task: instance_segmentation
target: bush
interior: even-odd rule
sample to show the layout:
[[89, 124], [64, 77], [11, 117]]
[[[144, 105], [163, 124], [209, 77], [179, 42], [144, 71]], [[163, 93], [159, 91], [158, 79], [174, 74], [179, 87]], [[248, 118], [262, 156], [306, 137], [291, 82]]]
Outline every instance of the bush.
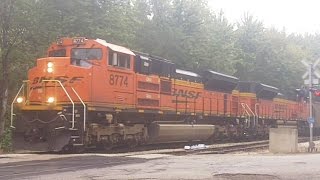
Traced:
[[7, 128], [5, 131], [4, 135], [0, 138], [0, 150], [2, 150], [4, 152], [8, 152], [12, 151], [12, 133], [10, 128]]

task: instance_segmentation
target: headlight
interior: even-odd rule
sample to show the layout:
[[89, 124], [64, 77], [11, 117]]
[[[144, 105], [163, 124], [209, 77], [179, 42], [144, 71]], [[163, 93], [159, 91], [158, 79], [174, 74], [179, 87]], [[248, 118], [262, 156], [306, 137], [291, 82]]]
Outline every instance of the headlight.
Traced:
[[48, 68], [52, 68], [54, 64], [52, 62], [48, 62], [47, 65]]
[[19, 97], [16, 99], [17, 103], [21, 103], [25, 100], [24, 99], [23, 97]]
[[47, 70], [48, 73], [52, 73], [53, 72], [53, 68], [52, 67], [48, 67]]
[[53, 62], [48, 62], [47, 65], [47, 71], [48, 73], [52, 73], [53, 71], [53, 66], [54, 66]]
[[53, 103], [55, 100], [55, 98], [53, 97], [49, 97], [47, 100], [48, 103]]

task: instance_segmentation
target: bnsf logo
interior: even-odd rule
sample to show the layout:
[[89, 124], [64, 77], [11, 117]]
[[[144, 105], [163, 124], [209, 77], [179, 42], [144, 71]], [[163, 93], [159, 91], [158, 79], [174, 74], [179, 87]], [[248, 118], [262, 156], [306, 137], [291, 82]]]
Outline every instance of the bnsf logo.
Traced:
[[56, 77], [36, 77], [32, 80], [32, 84], [36, 84], [40, 83], [44, 80], [58, 80], [62, 83], [66, 83], [65, 82], [69, 83], [73, 83], [77, 81], [81, 81], [84, 77], [78, 76], [73, 77], [63, 76], [58, 76]]
[[201, 92], [191, 91], [180, 89], [173, 89], [173, 96], [192, 98], [196, 99], [200, 96]]

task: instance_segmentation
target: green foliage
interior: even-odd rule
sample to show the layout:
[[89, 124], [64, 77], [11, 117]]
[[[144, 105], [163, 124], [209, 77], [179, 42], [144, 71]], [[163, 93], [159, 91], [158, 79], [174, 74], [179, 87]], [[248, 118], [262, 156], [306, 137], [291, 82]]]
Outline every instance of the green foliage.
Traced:
[[[4, 119], [6, 123], [6, 124], [3, 135], [1, 136], [0, 137], [0, 155], [1, 153], [2, 152], [11, 152], [12, 150], [12, 132], [10, 126], [9, 128], [10, 116], [8, 111], [5, 115]], [[6, 107], [9, 108], [9, 107], [10, 106]]]
[[27, 1], [16, 0], [12, 30], [12, 40], [14, 40], [14, 32], [21, 32], [10, 56], [10, 60], [13, 64], [10, 68], [10, 90], [16, 89], [19, 81], [26, 77], [27, 70], [34, 65], [35, 59], [44, 55], [48, 45], [58, 37], [63, 36], [85, 36], [89, 38], [101, 38], [113, 43], [123, 45], [133, 49], [164, 57], [173, 61], [181, 68], [197, 71], [208, 68], [220, 72], [236, 76], [243, 80], [261, 81], [284, 89], [300, 86], [302, 66], [299, 61], [303, 58], [313, 60], [320, 57], [319, 50], [320, 35], [289, 35], [274, 29], [268, 29], [264, 27], [263, 23], [249, 14], [244, 14], [240, 22], [232, 24], [227, 20], [222, 12], [214, 12], [208, 8], [207, 0], [165, 0], [161, 1], [153, 0], [86, 0], [80, 1], [72, 0], [68, 1], [60, 0], [31, 0]]
[[7, 128], [4, 133], [4, 134], [0, 139], [0, 150], [2, 150], [4, 152], [8, 152], [12, 151], [12, 130], [11, 132], [10, 128]]
[[[301, 78], [304, 68], [300, 62], [303, 58], [312, 61], [320, 57], [320, 35], [307, 34], [303, 35], [290, 34], [270, 28], [266, 28], [263, 23], [249, 14], [244, 14], [240, 22], [232, 24], [227, 20], [223, 12], [213, 12], [209, 7], [206, 0], [84, 0], [80, 1], [76, 0], [14, 0], [14, 10], [11, 15], [11, 21], [8, 33], [10, 48], [9, 61], [9, 78], [4, 79], [0, 73], [0, 80], [9, 82], [9, 100], [13, 96], [22, 79], [26, 78], [27, 71], [34, 65], [35, 59], [44, 55], [49, 44], [62, 36], [84, 36], [90, 38], [99, 38], [140, 51], [166, 58], [176, 63], [178, 67], [195, 71], [200, 71], [204, 69], [212, 69], [216, 71], [236, 76], [242, 80], [259, 81], [279, 88], [286, 93], [300, 86], [302, 82]], [[8, 49], [0, 49], [0, 54], [6, 53]], [[5, 11], [1, 8], [0, 13], [2, 18]], [[4, 28], [4, 24], [0, 22], [0, 29]], [[0, 36], [1, 43], [4, 36]], [[3, 70], [1, 61], [0, 70]]]

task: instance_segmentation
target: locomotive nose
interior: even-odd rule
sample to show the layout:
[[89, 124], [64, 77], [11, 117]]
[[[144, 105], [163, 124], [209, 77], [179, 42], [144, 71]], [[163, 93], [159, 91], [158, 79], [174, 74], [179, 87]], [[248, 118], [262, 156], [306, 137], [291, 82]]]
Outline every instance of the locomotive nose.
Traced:
[[45, 58], [42, 58], [37, 60], [37, 67], [35, 67], [39, 70], [43, 70], [42, 71], [38, 71], [39, 74], [41, 72], [44, 73], [45, 75], [49, 75], [63, 73], [70, 64], [70, 58], [68, 57], [49, 57]]

